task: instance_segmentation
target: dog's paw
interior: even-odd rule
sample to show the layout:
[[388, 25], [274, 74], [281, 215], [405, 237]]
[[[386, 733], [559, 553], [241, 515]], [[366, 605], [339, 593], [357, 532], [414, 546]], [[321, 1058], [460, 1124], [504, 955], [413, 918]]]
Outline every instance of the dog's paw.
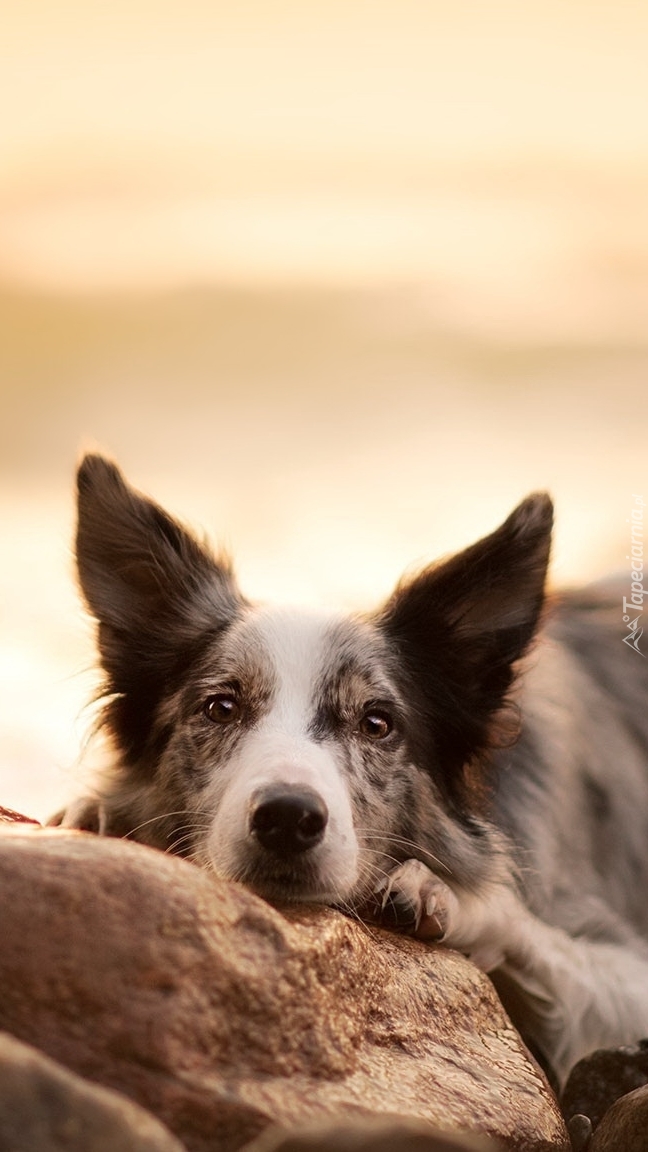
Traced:
[[450, 930], [457, 901], [456, 896], [445, 883], [418, 860], [410, 859], [400, 865], [377, 885], [363, 914], [369, 919], [386, 927], [424, 940], [437, 941], [445, 940]]
[[418, 860], [410, 859], [400, 865], [377, 885], [370, 900], [360, 911], [366, 920], [425, 941], [440, 942], [465, 954], [483, 971], [490, 972], [505, 961], [506, 923], [511, 920], [510, 909], [511, 893], [504, 889], [493, 891], [489, 897], [464, 891], [457, 892]]
[[103, 806], [99, 800], [91, 798], [83, 798], [72, 802], [68, 807], [61, 810], [47, 820], [47, 826], [59, 826], [63, 828], [80, 830], [98, 834], [104, 833], [105, 819]]

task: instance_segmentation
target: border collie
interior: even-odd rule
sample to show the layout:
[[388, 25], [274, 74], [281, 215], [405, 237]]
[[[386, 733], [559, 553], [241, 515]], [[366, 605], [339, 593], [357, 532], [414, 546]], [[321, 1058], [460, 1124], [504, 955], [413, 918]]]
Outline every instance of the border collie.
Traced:
[[517, 1026], [562, 1080], [574, 1062], [594, 1048], [628, 1043], [648, 1033], [648, 665], [620, 641], [618, 590], [603, 586], [557, 597], [541, 623], [552, 522], [552, 502], [544, 493], [528, 496], [496, 531], [459, 554], [403, 582], [378, 611], [352, 617], [261, 607], [242, 597], [227, 559], [216, 557], [157, 505], [130, 488], [113, 464], [97, 455], [85, 457], [78, 474], [77, 570], [85, 600], [98, 625], [98, 644], [105, 678], [103, 719], [116, 760], [93, 799], [79, 801], [52, 821], [175, 851], [274, 902], [317, 901], [460, 950], [491, 974]]

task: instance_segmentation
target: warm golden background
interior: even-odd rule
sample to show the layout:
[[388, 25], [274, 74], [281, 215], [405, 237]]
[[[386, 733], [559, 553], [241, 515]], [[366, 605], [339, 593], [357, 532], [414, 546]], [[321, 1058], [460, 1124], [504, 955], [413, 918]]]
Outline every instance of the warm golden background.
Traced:
[[137, 483], [232, 547], [247, 592], [357, 606], [383, 596], [404, 567], [464, 544], [493, 526], [529, 488], [549, 487], [559, 503], [554, 580], [588, 580], [609, 569], [625, 570], [631, 495], [645, 491], [648, 401], [648, 7], [637, 0], [398, 0], [276, 0], [111, 0], [25, 0], [2, 6], [0, 75], [0, 341], [2, 416], [0, 428], [0, 802], [42, 816], [77, 788], [84, 702], [92, 688], [90, 635], [76, 604], [71, 574], [72, 470], [81, 447], [95, 442], [114, 454]]

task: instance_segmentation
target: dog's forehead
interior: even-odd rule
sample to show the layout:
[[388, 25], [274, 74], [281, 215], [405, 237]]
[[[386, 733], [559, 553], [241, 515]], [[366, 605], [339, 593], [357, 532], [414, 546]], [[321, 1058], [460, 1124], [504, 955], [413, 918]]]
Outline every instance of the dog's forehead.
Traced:
[[320, 678], [342, 658], [342, 648], [347, 647], [355, 631], [351, 623], [330, 612], [286, 607], [262, 606], [253, 609], [241, 628], [241, 637], [254, 651], [263, 656], [282, 677], [296, 678], [305, 683]]
[[295, 691], [339, 677], [341, 672], [374, 666], [375, 671], [380, 663], [381, 644], [377, 630], [365, 621], [325, 611], [269, 606], [253, 607], [232, 631], [230, 638], [231, 645], [260, 671], [291, 687]]

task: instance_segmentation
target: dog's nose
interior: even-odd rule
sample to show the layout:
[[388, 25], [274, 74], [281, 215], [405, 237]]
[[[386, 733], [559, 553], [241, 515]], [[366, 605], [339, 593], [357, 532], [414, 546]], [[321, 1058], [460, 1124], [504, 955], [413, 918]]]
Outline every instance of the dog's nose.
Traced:
[[257, 799], [257, 803], [250, 815], [250, 831], [263, 847], [280, 856], [289, 856], [299, 854], [315, 847], [323, 838], [328, 820], [328, 809], [320, 796], [311, 789], [278, 788], [264, 791]]

